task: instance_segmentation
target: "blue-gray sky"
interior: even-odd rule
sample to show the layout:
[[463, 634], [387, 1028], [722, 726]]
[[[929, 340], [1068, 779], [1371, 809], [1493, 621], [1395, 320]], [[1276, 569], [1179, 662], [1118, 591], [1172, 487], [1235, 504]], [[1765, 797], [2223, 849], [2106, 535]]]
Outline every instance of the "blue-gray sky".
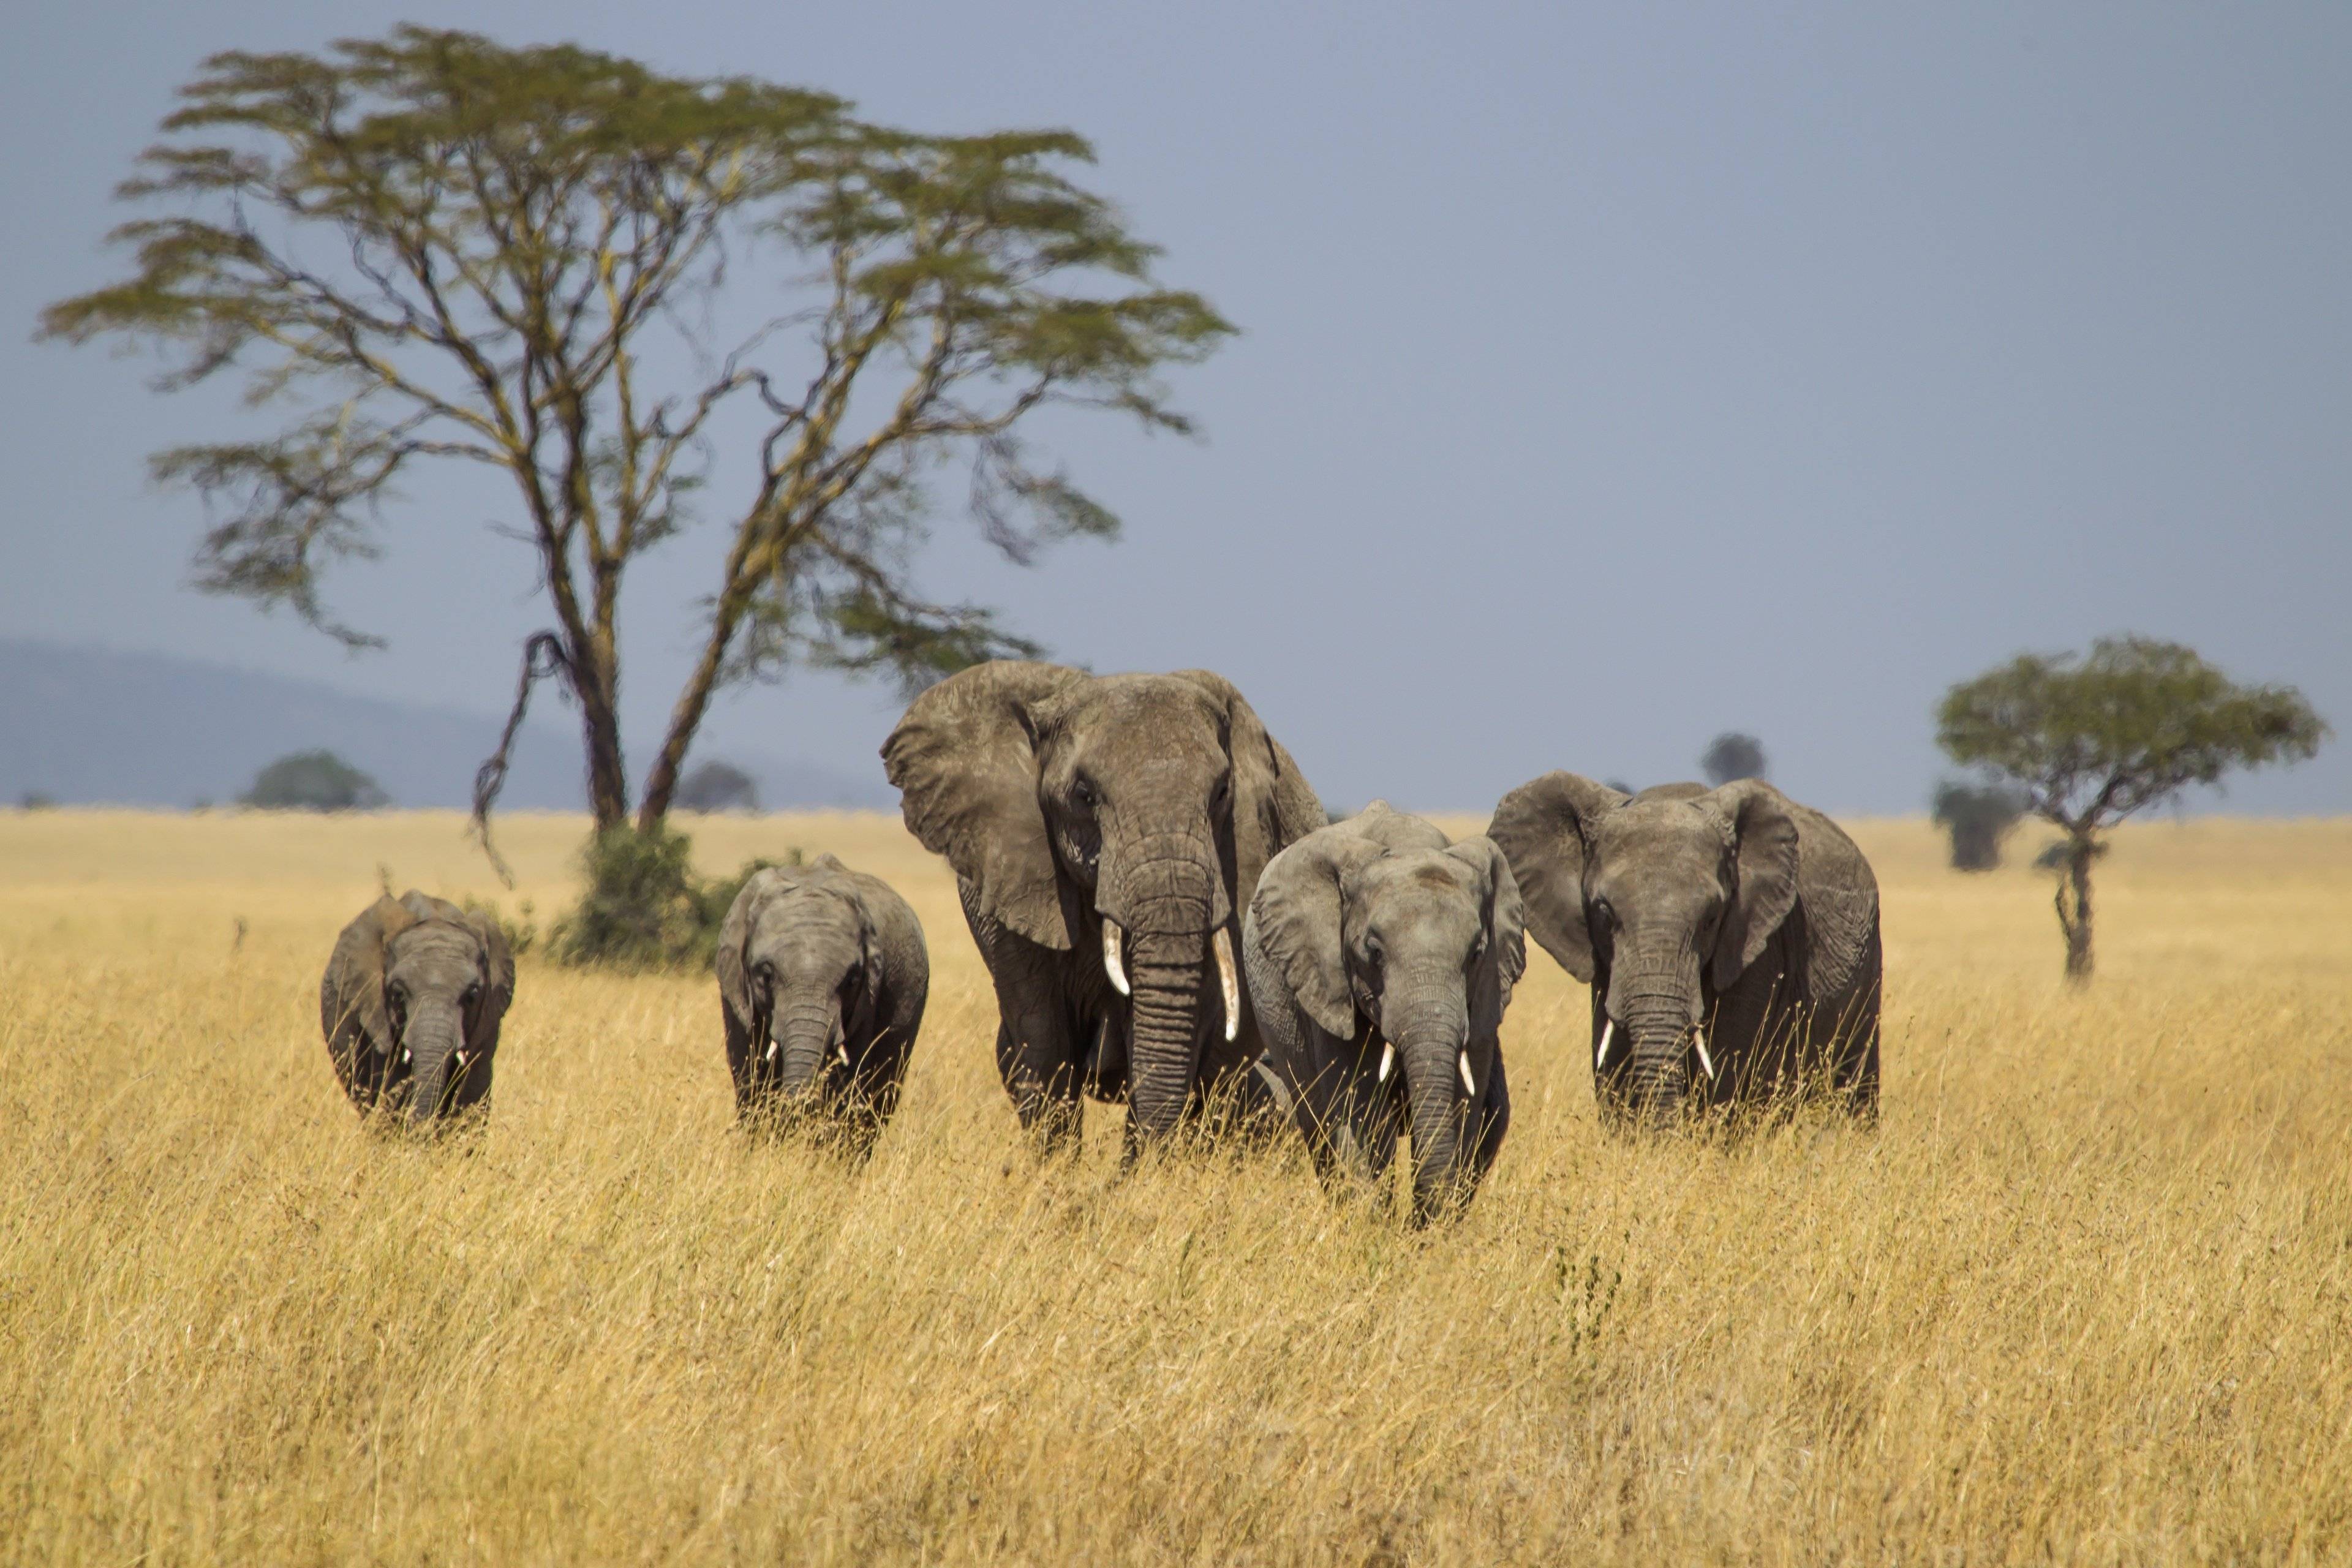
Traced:
[[[2295, 681], [2341, 730], [2352, 719], [2352, 9], [2340, 5], [1678, 6], [1127, 5], [341, 4], [46, 6], [15, 21], [0, 75], [1, 291], [18, 321], [0, 340], [8, 480], [0, 512], [0, 632], [200, 656], [404, 699], [499, 707], [535, 609], [528, 552], [482, 532], [501, 502], [477, 483], [412, 480], [383, 563], [343, 571], [331, 595], [391, 648], [348, 659], [316, 632], [184, 587], [197, 505], [144, 484], [146, 450], [250, 424], [226, 398], [152, 395], [140, 363], [28, 340], [37, 305], [102, 279], [110, 189], [205, 52], [313, 46], [406, 19], [623, 51], [684, 73], [748, 72], [842, 92], [870, 116], [931, 131], [1067, 124], [1097, 143], [1094, 180], [1244, 334], [1176, 385], [1206, 440], [1150, 440], [1107, 422], [1056, 422], [1054, 450], [1129, 523], [1123, 543], [1066, 546], [1026, 573], [993, 563], [948, 515], [925, 574], [934, 591], [991, 599], [1056, 652], [1103, 669], [1213, 665], [1241, 684], [1328, 799], [1472, 809], [1555, 765], [1646, 783], [1686, 775], [1717, 730], [1756, 731], [1791, 793], [1837, 810], [1916, 811], [1937, 769], [1929, 708], [1947, 684], [2015, 653], [2129, 629], [2190, 642], [2240, 678]], [[898, 709], [888, 690], [807, 675], [728, 699], [706, 741], [866, 771]], [[688, 534], [644, 567], [626, 603], [628, 739], [641, 766], [685, 667], [688, 606], [709, 587], [716, 542]], [[2352, 811], [2352, 739], [2309, 764], [2233, 784], [2232, 810]]]

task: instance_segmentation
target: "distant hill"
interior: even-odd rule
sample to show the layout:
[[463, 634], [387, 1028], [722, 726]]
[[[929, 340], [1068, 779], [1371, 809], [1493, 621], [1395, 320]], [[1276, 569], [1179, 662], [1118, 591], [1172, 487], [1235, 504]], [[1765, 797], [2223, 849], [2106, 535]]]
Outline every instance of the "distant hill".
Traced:
[[[503, 716], [359, 697], [324, 683], [293, 679], [165, 655], [121, 652], [36, 641], [0, 639], [0, 807], [37, 792], [64, 803], [187, 807], [200, 801], [226, 803], [244, 792], [262, 765], [289, 752], [325, 747], [373, 775], [396, 806], [467, 806], [474, 771], [496, 743]], [[577, 736], [551, 723], [530, 722], [519, 738], [501, 808], [577, 810], [585, 806]], [[878, 775], [865, 782], [824, 768], [729, 750], [726, 757], [754, 777], [768, 809], [823, 806], [893, 807], [896, 797]], [[560, 714], [551, 693], [541, 700]]]

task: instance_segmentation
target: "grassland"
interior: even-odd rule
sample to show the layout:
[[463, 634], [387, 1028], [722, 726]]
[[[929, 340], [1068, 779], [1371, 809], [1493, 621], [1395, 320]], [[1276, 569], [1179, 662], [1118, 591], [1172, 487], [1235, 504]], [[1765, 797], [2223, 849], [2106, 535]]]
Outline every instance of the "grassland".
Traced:
[[[2148, 824], [2126, 832], [2100, 870], [2100, 977], [2088, 995], [2064, 994], [2046, 881], [2023, 868], [1963, 879], [1919, 823], [1855, 824], [1885, 884], [1889, 976], [1885, 1125], [1875, 1136], [1804, 1125], [1729, 1147], [1606, 1140], [1593, 1120], [1580, 988], [1538, 954], [1506, 1029], [1518, 1115], [1494, 1181], [1461, 1226], [1426, 1236], [1322, 1200], [1293, 1152], [1169, 1161], [1118, 1177], [1113, 1112], [1095, 1110], [1083, 1159], [1042, 1171], [1025, 1157], [987, 1059], [993, 1008], [943, 870], [882, 816], [705, 822], [697, 848], [714, 868], [791, 845], [835, 850], [900, 885], [930, 931], [936, 985], [903, 1113], [866, 1170], [735, 1139], [709, 980], [584, 975], [525, 960], [488, 1132], [468, 1148], [410, 1148], [363, 1136], [337, 1092], [317, 1033], [316, 980], [331, 939], [379, 879], [450, 894], [498, 892], [450, 816], [335, 819], [0, 812], [0, 1561], [28, 1563], [1177, 1562], [2341, 1563], [2352, 1558], [2352, 822]], [[541, 915], [562, 902], [578, 819], [513, 817], [502, 838]]]

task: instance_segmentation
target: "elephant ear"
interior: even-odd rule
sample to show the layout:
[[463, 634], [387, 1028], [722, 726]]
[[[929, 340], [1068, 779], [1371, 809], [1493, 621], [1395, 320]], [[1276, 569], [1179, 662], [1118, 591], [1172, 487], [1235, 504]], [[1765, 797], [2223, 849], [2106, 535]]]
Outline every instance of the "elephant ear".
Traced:
[[1469, 866], [1480, 877], [1482, 918], [1487, 940], [1472, 1003], [1472, 1033], [1478, 1037], [1491, 1037], [1498, 1031], [1515, 986], [1526, 968], [1523, 899], [1507, 858], [1493, 839], [1482, 836], [1466, 838], [1447, 849], [1447, 854]]
[[1735, 887], [1718, 929], [1712, 960], [1714, 986], [1719, 991], [1727, 988], [1759, 957], [1769, 938], [1789, 916], [1796, 900], [1799, 841], [1797, 825], [1788, 799], [1770, 784], [1753, 779], [1736, 781], [1713, 790], [1698, 803], [1721, 816], [1728, 826], [1735, 858]]
[[1381, 856], [1381, 847], [1341, 825], [1313, 833], [1275, 855], [1261, 876], [1248, 910], [1258, 946], [1275, 964], [1301, 1009], [1326, 1033], [1344, 1039], [1354, 1036], [1357, 1015], [1344, 957], [1342, 879], [1348, 869]]
[[1585, 914], [1583, 885], [1591, 842], [1601, 817], [1624, 805], [1631, 797], [1585, 777], [1563, 771], [1548, 773], [1507, 794], [1498, 805], [1486, 833], [1498, 847], [1513, 873], [1528, 926], [1541, 945], [1572, 975], [1588, 984], [1594, 979], [1595, 963]]
[[494, 1047], [515, 989], [515, 962], [504, 931], [494, 914], [486, 910], [467, 910], [463, 922], [472, 930], [481, 946], [486, 977], [486, 994], [467, 1041], [469, 1052], [487, 1051]]
[[977, 890], [980, 909], [1011, 930], [1050, 949], [1069, 950], [1073, 944], [1064, 919], [1058, 871], [1039, 796], [1033, 708], [1085, 677], [1065, 666], [1002, 659], [976, 665], [941, 681], [916, 699], [881, 749], [887, 777], [902, 793], [902, 814], [908, 827], [926, 847], [947, 858], [959, 878]]
[[779, 892], [790, 885], [784, 868], [768, 867], [754, 872], [743, 884], [723, 921], [714, 953], [714, 969], [721, 994], [722, 1005], [730, 1017], [748, 1029], [752, 1016], [744, 956], [746, 942], [761, 910]]
[[384, 997], [386, 950], [391, 939], [415, 923], [417, 918], [408, 905], [385, 894], [343, 928], [329, 961], [321, 985], [321, 1026], [347, 1084], [361, 1046], [380, 1054], [388, 1054], [393, 1039]]
[[1190, 669], [1173, 672], [1205, 691], [1222, 717], [1232, 773], [1232, 815], [1235, 870], [1234, 899], [1237, 909], [1247, 906], [1268, 863], [1283, 849], [1327, 826], [1327, 812], [1286, 749], [1271, 736], [1249, 703], [1229, 679], [1210, 670]]

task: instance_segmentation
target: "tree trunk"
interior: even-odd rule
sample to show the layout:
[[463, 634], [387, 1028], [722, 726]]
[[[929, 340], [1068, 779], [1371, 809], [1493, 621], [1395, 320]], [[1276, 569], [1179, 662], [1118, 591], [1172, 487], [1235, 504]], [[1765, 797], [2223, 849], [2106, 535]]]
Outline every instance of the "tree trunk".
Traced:
[[2065, 978], [2068, 984], [2078, 987], [2088, 984], [2094, 971], [2093, 930], [2090, 865], [2095, 847], [2087, 837], [2078, 837], [2072, 840], [2057, 890], [2055, 905], [2066, 943]]
[[580, 704], [586, 761], [589, 804], [596, 830], [601, 831], [629, 821], [628, 788], [617, 715], [617, 673], [593, 646], [575, 640], [571, 652], [572, 690]]

